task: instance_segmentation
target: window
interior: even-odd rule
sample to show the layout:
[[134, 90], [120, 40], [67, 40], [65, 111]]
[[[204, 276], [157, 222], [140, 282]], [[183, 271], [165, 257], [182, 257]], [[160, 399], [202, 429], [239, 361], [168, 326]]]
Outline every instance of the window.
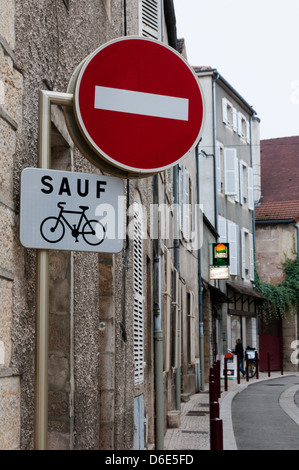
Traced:
[[194, 208], [193, 187], [189, 172], [186, 169], [185, 165], [179, 164], [179, 203], [180, 209], [181, 231], [183, 236], [186, 241], [191, 241], [192, 234], [194, 230], [194, 220], [193, 216], [194, 212]]
[[229, 267], [230, 275], [238, 275], [238, 229], [239, 231], [238, 225], [230, 221], [228, 221], [227, 229], [230, 257], [230, 265]]
[[241, 205], [245, 204], [247, 200], [248, 186], [248, 178], [247, 165], [244, 161], [240, 161], [239, 172], [240, 170], [239, 182], [240, 180], [240, 203]]
[[195, 360], [195, 323], [194, 302], [194, 292], [190, 291], [187, 295], [188, 295], [188, 304], [187, 302], [188, 308], [188, 327], [189, 325], [188, 332], [188, 344], [189, 360], [190, 364], [194, 364]]
[[236, 149], [224, 149], [224, 190], [226, 195], [237, 195], [238, 189], [238, 161]]
[[147, 37], [158, 40], [162, 40], [161, 27], [161, 11], [162, 9], [161, 0], [139, 0], [139, 34], [142, 36]]
[[216, 166], [217, 176], [216, 174], [217, 182], [217, 191], [221, 193], [223, 189], [224, 185], [224, 181], [223, 174], [224, 176], [223, 169], [223, 161], [224, 159], [223, 154], [224, 150], [222, 145], [221, 144], [217, 144], [216, 149]]
[[248, 121], [245, 116], [241, 113], [239, 111], [238, 116], [238, 135], [244, 139], [245, 139], [247, 143], [250, 143], [250, 126]]
[[138, 204], [134, 204], [134, 225], [133, 248], [133, 277], [134, 299], [133, 325], [134, 345], [134, 360], [135, 368], [134, 381], [135, 385], [143, 383], [144, 377], [144, 349], [143, 326], [143, 304], [144, 300], [143, 293], [143, 252], [142, 229], [142, 214], [141, 209]]
[[254, 195], [253, 178], [253, 169], [250, 167], [248, 167], [248, 207], [249, 210], [254, 210]]
[[248, 279], [252, 281], [254, 280], [254, 255], [253, 236], [247, 229], [243, 228], [241, 230], [241, 249], [242, 271], [242, 279]]
[[167, 371], [170, 369], [171, 359], [171, 323], [171, 314], [172, 292], [172, 265], [171, 256], [169, 251], [165, 246], [164, 251], [164, 268], [165, 280], [164, 284], [165, 288], [164, 293], [164, 329], [165, 334], [164, 351], [164, 370]]
[[225, 98], [223, 98], [222, 101], [222, 112], [223, 122], [228, 125], [228, 126], [233, 127], [233, 121], [234, 117], [233, 108], [232, 104]]

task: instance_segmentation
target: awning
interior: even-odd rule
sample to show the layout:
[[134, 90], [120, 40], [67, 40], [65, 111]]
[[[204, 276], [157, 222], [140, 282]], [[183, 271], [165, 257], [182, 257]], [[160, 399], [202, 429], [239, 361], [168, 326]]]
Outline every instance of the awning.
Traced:
[[205, 290], [207, 290], [209, 289], [213, 298], [220, 303], [232, 303], [232, 300], [229, 299], [226, 294], [225, 294], [219, 289], [213, 286], [206, 281], [204, 280], [202, 280]]
[[234, 283], [230, 282], [226, 282], [227, 287], [235, 292], [236, 292], [240, 294], [255, 298], [258, 301], [262, 301], [266, 300], [266, 297], [252, 287], [246, 286], [242, 284]]

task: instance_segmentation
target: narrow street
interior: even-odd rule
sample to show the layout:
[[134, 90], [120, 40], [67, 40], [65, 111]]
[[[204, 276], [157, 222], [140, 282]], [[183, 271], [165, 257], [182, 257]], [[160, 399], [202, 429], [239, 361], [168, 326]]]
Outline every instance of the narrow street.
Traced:
[[[261, 373], [258, 380], [254, 378], [247, 382], [243, 378], [239, 385], [236, 380], [228, 380], [228, 391], [222, 391], [225, 385], [221, 384], [222, 393], [219, 401], [220, 407], [220, 417], [223, 421], [224, 450], [299, 450], [299, 373], [287, 373], [281, 377], [280, 372], [272, 372], [270, 379], [267, 373]], [[182, 403], [180, 427], [167, 430], [165, 437], [165, 450], [210, 450], [209, 392], [207, 387], [205, 391], [192, 395], [187, 403]]]

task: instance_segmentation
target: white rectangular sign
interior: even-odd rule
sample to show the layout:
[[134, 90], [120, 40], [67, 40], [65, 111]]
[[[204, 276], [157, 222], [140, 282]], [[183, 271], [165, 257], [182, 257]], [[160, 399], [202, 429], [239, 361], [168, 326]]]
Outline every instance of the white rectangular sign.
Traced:
[[216, 267], [210, 266], [210, 278], [211, 280], [228, 279], [229, 277], [229, 268], [227, 267]]
[[189, 100], [184, 98], [140, 92], [122, 89], [118, 89], [100, 86], [95, 86], [95, 108], [113, 111], [156, 117], [188, 121], [189, 107]]
[[122, 250], [125, 235], [124, 224], [125, 209], [123, 180], [114, 177], [34, 168], [27, 168], [22, 172], [21, 180], [20, 240], [23, 246], [28, 248], [116, 253]]

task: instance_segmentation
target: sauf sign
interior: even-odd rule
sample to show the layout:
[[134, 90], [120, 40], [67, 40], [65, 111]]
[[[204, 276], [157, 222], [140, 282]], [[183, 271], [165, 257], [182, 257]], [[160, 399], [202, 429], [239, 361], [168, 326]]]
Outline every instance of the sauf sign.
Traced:
[[115, 253], [122, 250], [124, 236], [124, 200], [123, 181], [118, 178], [99, 175], [66, 172], [62, 171], [28, 168], [22, 171], [21, 184], [21, 206], [20, 237], [22, 245], [28, 248], [104, 252]]

